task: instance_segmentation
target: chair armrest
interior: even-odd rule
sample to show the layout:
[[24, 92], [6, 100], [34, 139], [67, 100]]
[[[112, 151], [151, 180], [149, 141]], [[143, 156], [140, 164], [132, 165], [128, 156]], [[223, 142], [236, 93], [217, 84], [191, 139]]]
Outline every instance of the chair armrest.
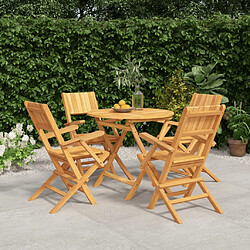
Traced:
[[159, 147], [163, 148], [170, 152], [173, 152], [174, 150], [174, 148], [167, 144], [155, 137], [147, 133], [140, 133], [139, 136], [143, 139], [147, 141], [152, 144], [156, 143]]
[[82, 135], [77, 137], [64, 142], [64, 143], [61, 144], [62, 147], [65, 147], [76, 143], [81, 141], [88, 142], [86, 141], [90, 140], [100, 137], [104, 136], [105, 132], [103, 131], [98, 131], [94, 132]]
[[[69, 132], [74, 131], [78, 129], [78, 126], [76, 125], [71, 125], [66, 127], [65, 127], [61, 129], [59, 129], [60, 134], [63, 134]], [[49, 139], [53, 137], [55, 137], [55, 136], [54, 132], [48, 132], [50, 133], [46, 133], [45, 135], [47, 139]], [[39, 140], [41, 140], [40, 135], [39, 138], [38, 136]]]
[[85, 124], [85, 120], [79, 120], [70, 122], [64, 124], [65, 126], [76, 125]]

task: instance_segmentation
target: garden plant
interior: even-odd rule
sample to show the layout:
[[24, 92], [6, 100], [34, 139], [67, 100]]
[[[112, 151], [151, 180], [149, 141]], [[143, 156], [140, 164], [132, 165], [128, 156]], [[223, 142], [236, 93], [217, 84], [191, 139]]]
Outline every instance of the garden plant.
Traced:
[[26, 129], [23, 128], [23, 124], [19, 123], [8, 133], [4, 132], [0, 132], [0, 173], [5, 169], [10, 170], [12, 166], [23, 166], [28, 164], [34, 161], [35, 154], [34, 150], [36, 147], [36, 141], [33, 137], [28, 135], [30, 133], [34, 130], [32, 125], [28, 125]]

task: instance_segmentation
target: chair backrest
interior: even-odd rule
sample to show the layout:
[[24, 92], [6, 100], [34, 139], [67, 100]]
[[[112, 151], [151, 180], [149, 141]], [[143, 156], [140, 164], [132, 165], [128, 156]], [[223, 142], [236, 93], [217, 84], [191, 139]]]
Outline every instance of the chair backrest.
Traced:
[[220, 105], [222, 99], [222, 95], [214, 95], [202, 94], [194, 93], [190, 102], [189, 107], [198, 106], [216, 105]]
[[94, 92], [81, 92], [79, 93], [62, 93], [62, 97], [65, 110], [65, 111], [67, 122], [71, 122], [71, 115], [80, 115], [88, 113], [90, 111], [97, 110], [98, 108], [96, 97]]
[[185, 107], [180, 120], [172, 145], [173, 148], [177, 150], [179, 144], [183, 137], [191, 136], [202, 143], [199, 144], [202, 145], [202, 150], [199, 154], [206, 158], [208, 154], [215, 136], [223, 115], [226, 107], [225, 105], [213, 105], [209, 106], [203, 106]]
[[[25, 101], [24, 103], [27, 110], [30, 116], [39, 135], [43, 143], [47, 150], [51, 150], [51, 147], [49, 143], [48, 138], [46, 135], [45, 131], [52, 132], [57, 139], [59, 144], [63, 143], [65, 141], [64, 140], [53, 117], [47, 104], [42, 104], [33, 102]], [[54, 136], [49, 136], [52, 137]]]

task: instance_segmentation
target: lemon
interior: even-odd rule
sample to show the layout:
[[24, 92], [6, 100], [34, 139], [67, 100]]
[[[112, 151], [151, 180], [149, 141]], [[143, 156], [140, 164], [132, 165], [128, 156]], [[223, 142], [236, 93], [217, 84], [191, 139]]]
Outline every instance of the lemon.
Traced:
[[120, 109], [120, 105], [119, 104], [115, 104], [114, 107], [116, 109]]
[[121, 109], [127, 109], [127, 105], [121, 105]]
[[126, 109], [130, 109], [130, 105], [125, 105], [126, 107]]
[[121, 106], [126, 104], [124, 100], [120, 100], [119, 103], [120, 107]]

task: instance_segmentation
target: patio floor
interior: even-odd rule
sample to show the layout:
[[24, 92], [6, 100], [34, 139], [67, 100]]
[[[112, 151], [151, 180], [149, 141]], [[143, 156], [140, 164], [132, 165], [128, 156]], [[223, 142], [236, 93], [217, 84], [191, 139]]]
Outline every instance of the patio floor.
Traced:
[[[0, 177], [0, 249], [108, 249], [230, 249], [250, 249], [250, 166], [244, 164], [217, 158], [209, 155], [206, 166], [221, 179], [221, 183], [215, 183], [206, 174], [202, 174], [206, 184], [223, 210], [225, 214], [217, 214], [207, 199], [199, 200], [177, 205], [175, 207], [184, 224], [175, 223], [163, 202], [159, 200], [154, 210], [146, 209], [153, 192], [153, 188], [149, 179], [145, 178], [133, 199], [129, 201], [124, 200], [130, 188], [125, 184], [106, 178], [100, 187], [93, 188], [92, 186], [99, 173], [97, 172], [93, 175], [88, 185], [98, 204], [90, 205], [83, 194], [79, 193], [69, 200], [57, 214], [50, 215], [49, 212], [61, 196], [47, 190], [35, 201], [29, 202], [28, 199], [49, 176], [51, 172], [46, 171], [24, 175], [16, 175], [5, 178]], [[137, 159], [124, 162], [135, 177], [139, 172]], [[59, 187], [63, 187], [59, 179], [54, 182]]]

